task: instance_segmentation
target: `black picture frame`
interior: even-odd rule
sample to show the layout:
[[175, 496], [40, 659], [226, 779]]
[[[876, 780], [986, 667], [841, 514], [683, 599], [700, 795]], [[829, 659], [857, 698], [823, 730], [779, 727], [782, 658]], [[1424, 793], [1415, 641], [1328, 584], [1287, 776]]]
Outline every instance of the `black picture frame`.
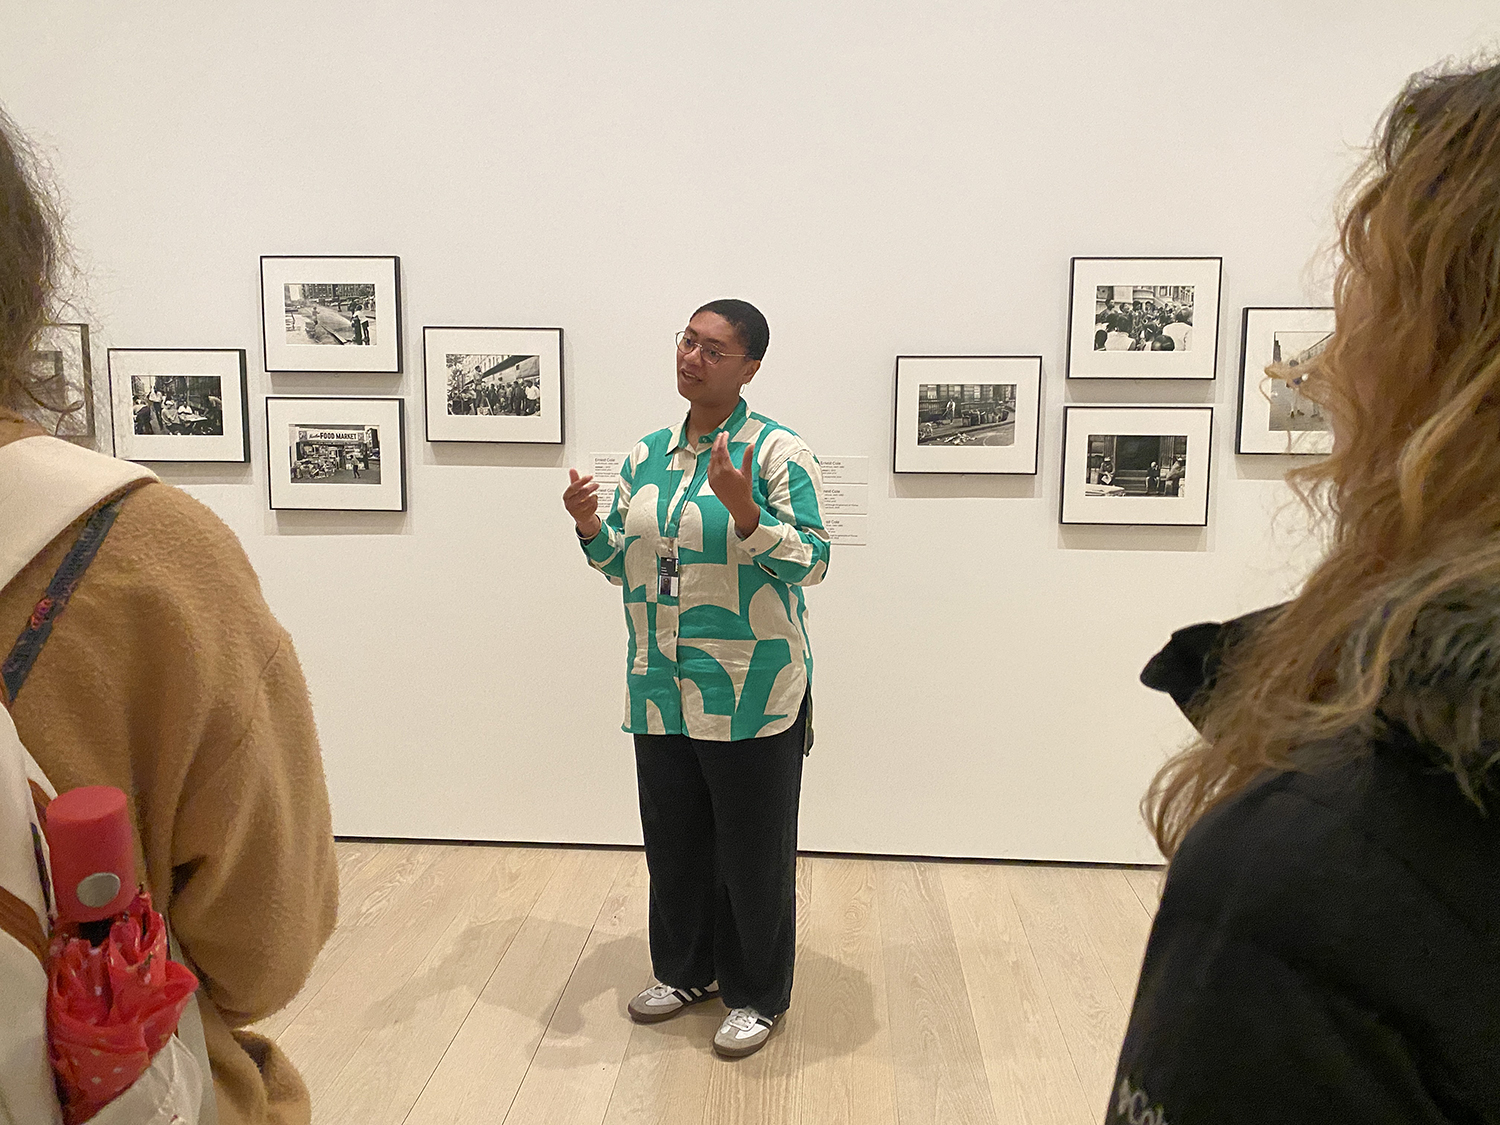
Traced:
[[[1212, 493], [1214, 409], [1212, 405], [1071, 404], [1064, 407], [1058, 522], [1065, 526], [1148, 526], [1207, 527]], [[1112, 427], [1110, 436], [1168, 436], [1165, 426], [1183, 426], [1185, 468], [1190, 469], [1194, 461], [1185, 459], [1191, 454], [1194, 432], [1202, 443], [1201, 472], [1183, 479], [1202, 480], [1202, 489], [1183, 494], [1179, 487], [1170, 495], [1151, 491], [1149, 484], [1139, 492], [1110, 481], [1093, 481], [1088, 442], [1093, 430], [1085, 416], [1092, 414], [1095, 425]], [[1109, 494], [1088, 495], [1087, 488], [1102, 485]], [[1080, 432], [1084, 433], [1083, 445], [1076, 444]], [[1181, 419], [1168, 419], [1166, 415], [1181, 415]]]
[[[1065, 377], [1070, 380], [1119, 380], [1212, 381], [1217, 374], [1223, 281], [1223, 256], [1116, 256], [1074, 257], [1070, 260], [1067, 343]], [[1100, 278], [1113, 277], [1118, 271], [1145, 275], [1131, 285], [1140, 288], [1194, 287], [1193, 318], [1190, 328], [1194, 341], [1207, 334], [1211, 339], [1212, 349], [1158, 351], [1150, 349], [1118, 351], [1094, 345], [1094, 316], [1080, 300], [1080, 289], [1111, 285], [1118, 288], [1119, 280], [1104, 282]], [[1203, 323], [1202, 312], [1210, 303], [1199, 303], [1197, 289], [1206, 285], [1212, 287], [1211, 323]], [[1081, 347], [1086, 339], [1090, 347]]]
[[[1235, 423], [1235, 453], [1242, 456], [1322, 456], [1332, 451], [1332, 434], [1330, 429], [1298, 431], [1276, 431], [1258, 424], [1259, 419], [1248, 419], [1246, 407], [1252, 395], [1259, 394], [1259, 381], [1273, 357], [1263, 355], [1260, 324], [1251, 324], [1263, 314], [1269, 319], [1281, 319], [1287, 322], [1286, 331], [1322, 333], [1328, 338], [1334, 330], [1334, 308], [1330, 306], [1248, 306], [1242, 309], [1240, 360]], [[1274, 335], [1277, 330], [1272, 324], [1266, 328]], [[1256, 348], [1257, 355], [1252, 359], [1252, 345]]]
[[[564, 445], [566, 438], [564, 328], [553, 326], [524, 327], [431, 325], [422, 328], [424, 439], [431, 443]], [[526, 350], [508, 355], [526, 354], [537, 359], [541, 411], [534, 415], [522, 417], [504, 415], [460, 416], [436, 413], [435, 406], [446, 408], [447, 375], [441, 372], [442, 386], [435, 385], [432, 369], [438, 334], [449, 334], [455, 347], [465, 342], [471, 347], [482, 347], [487, 336], [490, 347], [516, 346]], [[555, 410], [548, 410], [547, 403], [555, 403]]]
[[[265, 399], [268, 507], [274, 511], [403, 512], [408, 506], [405, 399], [397, 396], [271, 395]], [[380, 439], [380, 481], [358, 484], [351, 481], [294, 481], [288, 454], [296, 452], [282, 427], [334, 430], [378, 427], [393, 421], [397, 435], [398, 469], [395, 481], [387, 480], [389, 441]], [[373, 417], [375, 410], [394, 409], [394, 416], [386, 418]], [[278, 503], [278, 492], [281, 500], [304, 499], [302, 503]], [[356, 416], [361, 409], [368, 412], [363, 422]], [[382, 491], [364, 494], [363, 489], [373, 487]], [[332, 503], [340, 498], [360, 503]], [[314, 502], [327, 497], [328, 503]], [[368, 456], [364, 465], [369, 472]], [[305, 489], [320, 490], [310, 494]]]
[[[1035, 354], [945, 355], [909, 355], [896, 356], [892, 417], [892, 473], [903, 475], [1036, 475], [1039, 469], [1044, 357]], [[937, 380], [937, 385], [1014, 386], [1016, 396], [1010, 403], [1013, 446], [987, 446], [982, 444], [987, 436], [1004, 428], [1004, 423], [981, 423], [956, 429], [953, 437], [975, 439], [973, 444], [936, 445], [921, 442], [921, 386], [929, 386], [927, 378]], [[946, 368], [949, 377], [940, 379]], [[1023, 430], [1022, 419], [1030, 420]]]
[[[114, 448], [117, 457], [142, 463], [248, 463], [250, 459], [248, 376], [247, 354], [244, 348], [162, 348], [110, 347], [106, 352]], [[138, 378], [220, 378], [222, 433], [218, 435], [143, 435], [135, 433], [133, 379]], [[236, 385], [232, 394], [223, 394], [222, 380], [233, 377]], [[180, 361], [163, 358], [181, 356]]]
[[[265, 369], [268, 374], [404, 374], [404, 337], [400, 258], [394, 255], [260, 255], [262, 343]], [[348, 347], [326, 348], [288, 343], [295, 331], [287, 323], [287, 285], [372, 285], [377, 338], [367, 354], [352, 354]], [[393, 309], [394, 331], [388, 339], [380, 339], [379, 326], [385, 322], [380, 306], [387, 301]], [[315, 317], [315, 327], [322, 327], [325, 335], [344, 345], [343, 333], [332, 326], [323, 327], [321, 317]], [[280, 342], [274, 338], [271, 328], [273, 317], [283, 328]], [[319, 278], [307, 277], [308, 273], [324, 275]], [[356, 346], [355, 353], [362, 353], [364, 348]], [[296, 270], [293, 264], [307, 263]]]

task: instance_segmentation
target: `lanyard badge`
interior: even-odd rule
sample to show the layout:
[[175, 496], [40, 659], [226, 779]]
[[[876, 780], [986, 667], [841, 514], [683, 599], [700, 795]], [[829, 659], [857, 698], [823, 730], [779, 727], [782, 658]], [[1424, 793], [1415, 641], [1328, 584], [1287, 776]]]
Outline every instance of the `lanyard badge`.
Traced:
[[680, 589], [680, 568], [676, 550], [675, 541], [669, 541], [667, 545], [668, 553], [658, 557], [658, 597], [678, 598]]

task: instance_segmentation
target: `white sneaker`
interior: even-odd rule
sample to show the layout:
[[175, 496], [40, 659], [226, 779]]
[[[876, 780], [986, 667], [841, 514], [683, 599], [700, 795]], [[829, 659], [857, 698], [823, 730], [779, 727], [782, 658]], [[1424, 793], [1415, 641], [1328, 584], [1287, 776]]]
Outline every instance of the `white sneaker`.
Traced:
[[763, 1016], [752, 1008], [738, 1008], [730, 1011], [714, 1037], [713, 1047], [723, 1057], [740, 1058], [755, 1053], [766, 1042], [779, 1018]]
[[719, 987], [716, 981], [703, 988], [679, 989], [663, 983], [654, 984], [635, 996], [628, 1004], [629, 1015], [637, 1023], [652, 1023], [670, 1018], [689, 1005], [715, 998], [719, 995]]

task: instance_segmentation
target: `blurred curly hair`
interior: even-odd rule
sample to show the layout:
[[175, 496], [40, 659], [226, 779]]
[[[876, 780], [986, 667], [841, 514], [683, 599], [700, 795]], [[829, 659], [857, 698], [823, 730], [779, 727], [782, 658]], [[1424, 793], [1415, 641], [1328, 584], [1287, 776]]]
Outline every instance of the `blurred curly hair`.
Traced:
[[[1229, 653], [1203, 714], [1200, 738], [1161, 768], [1142, 807], [1163, 854], [1171, 857], [1194, 822], [1266, 769], [1300, 769], [1361, 752], [1366, 736], [1389, 711], [1415, 706], [1407, 696], [1427, 640], [1454, 625], [1434, 618], [1474, 602], [1476, 590], [1500, 591], [1500, 66], [1492, 63], [1420, 73], [1411, 78], [1383, 117], [1340, 224], [1340, 261], [1334, 289], [1335, 333], [1301, 388], [1329, 415], [1337, 439], [1330, 457], [1289, 474], [1290, 481], [1330, 533], [1329, 551], [1293, 601]], [[1439, 722], [1429, 697], [1407, 717], [1420, 739], [1442, 731], [1455, 740], [1443, 756], [1469, 798], [1483, 807], [1496, 783], [1493, 717], [1469, 710]], [[1459, 690], [1451, 674], [1444, 689]]]
[[61, 222], [57, 201], [37, 173], [39, 163], [32, 148], [8, 116], [0, 108], [0, 407], [22, 412], [37, 401], [33, 388], [38, 378], [32, 358], [38, 335], [47, 323], [56, 293], [62, 258]]

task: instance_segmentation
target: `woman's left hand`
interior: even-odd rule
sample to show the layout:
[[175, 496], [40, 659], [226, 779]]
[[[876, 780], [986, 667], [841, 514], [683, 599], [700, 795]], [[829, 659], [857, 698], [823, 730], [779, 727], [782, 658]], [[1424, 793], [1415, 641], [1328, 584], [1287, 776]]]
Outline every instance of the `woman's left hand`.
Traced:
[[712, 448], [708, 473], [708, 482], [712, 490], [729, 512], [735, 524], [736, 534], [743, 539], [753, 532], [760, 521], [760, 510], [754, 499], [752, 485], [754, 466], [754, 445], [747, 445], [740, 470], [736, 469], [728, 451], [728, 435], [720, 432]]

